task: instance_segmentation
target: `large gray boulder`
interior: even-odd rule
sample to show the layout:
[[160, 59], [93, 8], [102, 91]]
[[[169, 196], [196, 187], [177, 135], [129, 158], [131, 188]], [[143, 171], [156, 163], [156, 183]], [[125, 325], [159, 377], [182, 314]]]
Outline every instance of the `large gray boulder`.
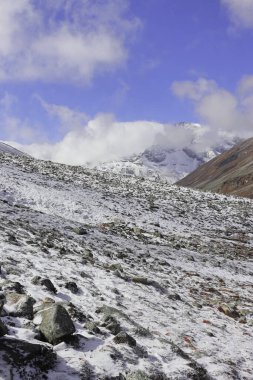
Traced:
[[42, 311], [41, 314], [42, 319], [39, 328], [40, 331], [48, 342], [54, 345], [62, 341], [67, 337], [75, 332], [75, 327], [68, 313], [64, 307], [60, 305], [53, 305]]

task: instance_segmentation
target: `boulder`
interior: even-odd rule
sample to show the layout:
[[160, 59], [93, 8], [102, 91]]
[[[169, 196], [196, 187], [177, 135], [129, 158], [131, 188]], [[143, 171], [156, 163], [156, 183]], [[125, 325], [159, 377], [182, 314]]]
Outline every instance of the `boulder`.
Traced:
[[68, 313], [64, 307], [60, 305], [53, 305], [45, 309], [41, 313], [42, 319], [40, 324], [39, 329], [47, 341], [52, 344], [57, 344], [62, 341], [67, 337], [75, 332], [75, 327]]
[[33, 306], [35, 302], [35, 300], [31, 297], [25, 294], [13, 293], [8, 293], [7, 295], [6, 293], [6, 298], [4, 306], [4, 308], [8, 315], [10, 315], [16, 317], [24, 317], [30, 319], [34, 318], [33, 317]]

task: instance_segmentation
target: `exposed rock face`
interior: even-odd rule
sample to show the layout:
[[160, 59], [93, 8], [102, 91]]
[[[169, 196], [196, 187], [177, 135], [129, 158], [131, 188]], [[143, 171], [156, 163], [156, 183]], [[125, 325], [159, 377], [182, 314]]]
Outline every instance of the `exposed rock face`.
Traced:
[[53, 305], [41, 312], [42, 316], [42, 321], [39, 328], [41, 332], [48, 342], [52, 344], [57, 344], [62, 341], [67, 337], [75, 332], [75, 327], [68, 313], [64, 307], [60, 305]]
[[220, 193], [253, 198], [253, 138], [250, 139], [238, 144], [231, 149], [225, 152], [208, 162], [198, 168], [193, 172], [181, 180], [177, 182], [177, 185], [199, 189], [207, 191], [211, 191]]

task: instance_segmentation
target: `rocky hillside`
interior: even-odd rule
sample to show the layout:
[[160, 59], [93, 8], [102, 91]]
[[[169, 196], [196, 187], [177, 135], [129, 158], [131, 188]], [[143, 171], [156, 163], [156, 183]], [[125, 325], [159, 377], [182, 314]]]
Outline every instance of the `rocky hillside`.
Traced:
[[171, 186], [165, 181], [155, 181], [45, 162], [24, 157], [2, 154], [0, 158], [0, 255], [1, 259], [0, 288], [0, 379], [43, 379], [124, 380], [253, 379], [253, 310], [252, 305], [253, 265], [253, 204], [251, 200], [230, 198]]
[[218, 156], [200, 167], [192, 173], [178, 182], [178, 185], [183, 186], [226, 194], [253, 198], [253, 138], [251, 138], [238, 144], [231, 149]]

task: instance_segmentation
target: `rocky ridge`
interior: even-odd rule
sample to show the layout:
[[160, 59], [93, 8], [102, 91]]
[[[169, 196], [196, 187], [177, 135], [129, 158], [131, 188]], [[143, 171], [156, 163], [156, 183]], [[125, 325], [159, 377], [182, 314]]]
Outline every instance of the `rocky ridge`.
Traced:
[[232, 148], [203, 165], [178, 182], [178, 185], [185, 186], [193, 188], [238, 196], [253, 198], [253, 138], [250, 138], [236, 145]]
[[189, 379], [251, 379], [253, 375], [252, 355], [253, 315], [252, 301], [253, 201], [206, 193], [170, 186], [165, 179], [161, 181], [131, 177], [40, 161], [29, 158], [2, 154], [0, 158], [1, 183], [0, 188], [0, 256], [1, 260], [0, 293], [1, 316], [0, 331], [0, 377], [4, 379], [112, 379], [116, 380]]

